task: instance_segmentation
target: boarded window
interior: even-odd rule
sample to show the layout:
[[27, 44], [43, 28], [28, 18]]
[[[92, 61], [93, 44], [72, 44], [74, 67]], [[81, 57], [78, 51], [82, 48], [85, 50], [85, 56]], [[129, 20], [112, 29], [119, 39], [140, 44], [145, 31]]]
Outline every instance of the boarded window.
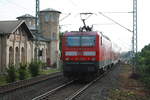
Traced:
[[24, 47], [21, 48], [21, 52], [22, 56], [21, 54], [21, 59], [22, 63], [25, 63], [25, 52]]
[[13, 55], [14, 51], [13, 53], [13, 48], [11, 46], [9, 49], [9, 64], [14, 64], [13, 61], [14, 60], [13, 58], [14, 56]]
[[18, 65], [20, 60], [19, 57], [19, 49], [20, 48], [16, 47], [15, 52], [15, 64]]

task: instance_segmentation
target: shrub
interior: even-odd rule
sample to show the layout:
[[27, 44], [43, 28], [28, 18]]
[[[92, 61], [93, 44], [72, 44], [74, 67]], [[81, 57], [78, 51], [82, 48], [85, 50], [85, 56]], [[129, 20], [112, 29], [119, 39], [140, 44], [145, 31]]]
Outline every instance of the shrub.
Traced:
[[137, 61], [138, 65], [139, 64], [138, 68], [138, 72], [141, 74], [141, 78], [142, 82], [144, 82], [147, 87], [150, 88], [150, 60], [149, 62], [150, 58], [150, 44], [146, 46], [141, 50], [142, 51], [138, 53], [137, 58], [138, 58]]
[[19, 79], [22, 80], [27, 79], [27, 73], [28, 75], [27, 70], [27, 66], [28, 65], [24, 64], [21, 63], [19, 68], [18, 71], [19, 75]]
[[17, 78], [17, 75], [15, 66], [12, 64], [7, 67], [9, 68], [6, 68], [7, 74], [7, 78], [6, 79], [8, 83], [13, 82], [15, 82]]
[[146, 74], [142, 75], [141, 81], [145, 83], [144, 84], [150, 89], [150, 75]]
[[40, 63], [37, 61], [32, 61], [29, 65], [29, 71], [32, 77], [34, 77], [38, 75], [39, 75], [40, 71]]

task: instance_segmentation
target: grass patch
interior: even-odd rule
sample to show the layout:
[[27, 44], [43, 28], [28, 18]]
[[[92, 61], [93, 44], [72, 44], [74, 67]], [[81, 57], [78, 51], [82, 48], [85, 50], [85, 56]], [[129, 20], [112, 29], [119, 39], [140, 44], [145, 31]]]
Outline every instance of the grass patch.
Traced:
[[7, 78], [3, 75], [0, 75], [0, 86], [7, 84], [6, 79]]
[[[46, 69], [46, 70], [40, 70], [40, 75], [47, 75], [47, 74], [51, 74], [56, 72], [60, 72], [60, 69], [52, 69], [51, 67], [50, 69]], [[0, 75], [0, 86], [2, 86], [8, 84], [6, 80], [6, 76], [5, 75]], [[31, 75], [30, 74], [29, 71], [27, 71], [28, 74], [27, 74], [27, 79], [30, 79], [31, 78]], [[17, 81], [19, 81], [19, 78], [17, 78]], [[17, 73], [18, 74], [18, 73]], [[18, 76], [18, 75], [17, 76]]]
[[59, 69], [53, 69], [49, 68], [51, 69], [41, 70], [40, 74], [47, 74], [45, 75], [57, 72], [61, 72], [60, 71]]
[[109, 95], [110, 94], [108, 99], [106, 100], [150, 100], [148, 96], [141, 96], [133, 92], [133, 91], [121, 89], [114, 89], [110, 90], [110, 91]]
[[118, 88], [120, 89], [110, 89], [108, 99], [106, 100], [150, 100], [149, 94], [149, 90], [148, 92], [146, 88], [145, 90], [145, 86], [138, 80], [136, 79], [139, 79], [139, 76], [137, 75], [131, 77], [132, 73], [132, 66], [128, 65], [123, 65], [121, 66], [123, 71], [119, 74], [119, 84]]

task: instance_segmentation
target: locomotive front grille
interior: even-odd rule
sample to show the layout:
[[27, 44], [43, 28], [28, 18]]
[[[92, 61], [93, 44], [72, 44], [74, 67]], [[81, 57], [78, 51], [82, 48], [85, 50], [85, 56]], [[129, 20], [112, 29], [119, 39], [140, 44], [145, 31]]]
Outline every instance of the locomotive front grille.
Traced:
[[63, 67], [64, 71], [69, 72], [92, 72], [97, 71], [95, 70], [99, 67], [97, 67], [97, 63], [95, 62], [65, 62], [63, 65]]

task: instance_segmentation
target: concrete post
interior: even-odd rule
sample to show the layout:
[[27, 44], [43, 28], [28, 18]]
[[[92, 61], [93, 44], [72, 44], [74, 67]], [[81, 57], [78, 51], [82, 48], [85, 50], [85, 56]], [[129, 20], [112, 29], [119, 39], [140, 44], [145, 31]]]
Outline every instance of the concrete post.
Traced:
[[1, 39], [2, 37], [0, 35], [0, 74], [2, 70], [1, 71], [2, 65], [1, 66], [2, 62], [2, 55], [1, 50], [2, 52], [2, 45], [1, 47], [2, 42]]

